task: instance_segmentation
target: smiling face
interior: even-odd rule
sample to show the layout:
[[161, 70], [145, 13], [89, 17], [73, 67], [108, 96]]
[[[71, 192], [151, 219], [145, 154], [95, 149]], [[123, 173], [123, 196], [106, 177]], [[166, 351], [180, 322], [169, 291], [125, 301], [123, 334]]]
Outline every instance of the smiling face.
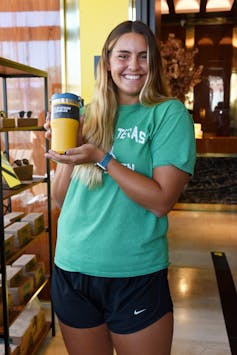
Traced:
[[146, 80], [148, 71], [147, 56], [147, 45], [143, 35], [137, 33], [129, 32], [120, 37], [115, 44], [110, 54], [108, 69], [111, 73], [111, 76], [117, 88], [119, 104], [127, 105], [139, 102], [139, 94]]

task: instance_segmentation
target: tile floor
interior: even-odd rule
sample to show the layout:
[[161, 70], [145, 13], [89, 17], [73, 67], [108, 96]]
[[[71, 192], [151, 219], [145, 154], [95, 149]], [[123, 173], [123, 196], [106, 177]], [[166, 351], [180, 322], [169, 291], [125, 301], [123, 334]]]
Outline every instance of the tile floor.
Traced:
[[[225, 324], [222, 312], [215, 274], [210, 253], [212, 251], [221, 251], [225, 253], [236, 285], [237, 281], [237, 210], [232, 209], [225, 211], [215, 205], [214, 211], [212, 206], [197, 206], [192, 210], [184, 204], [182, 209], [173, 210], [169, 216], [170, 227], [169, 232], [170, 258], [171, 262], [169, 276], [170, 284], [175, 310], [174, 315], [175, 323], [172, 355], [231, 355]], [[54, 339], [50, 336], [46, 339], [36, 355], [67, 355], [59, 330], [56, 335]]]

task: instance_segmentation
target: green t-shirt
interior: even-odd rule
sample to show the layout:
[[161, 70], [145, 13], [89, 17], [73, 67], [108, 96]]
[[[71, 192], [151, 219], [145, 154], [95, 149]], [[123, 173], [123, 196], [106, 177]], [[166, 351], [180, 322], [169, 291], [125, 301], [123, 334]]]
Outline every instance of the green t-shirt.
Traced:
[[[61, 212], [58, 222], [58, 234], [55, 259], [55, 263], [64, 270], [71, 271], [78, 271], [89, 275], [109, 277], [127, 277], [148, 274], [167, 267], [169, 263], [168, 256], [167, 234], [168, 222], [166, 216], [160, 218], [134, 202], [122, 191], [114, 180], [107, 173], [103, 173], [103, 185], [91, 190], [81, 183], [77, 177], [72, 178]], [[140, 104], [120, 106], [118, 110], [112, 152], [117, 160], [122, 164], [151, 178], [153, 168], [158, 166], [171, 165], [192, 174], [195, 162], [195, 143], [193, 121], [182, 103], [176, 100], [170, 100], [151, 107], [147, 107]]]

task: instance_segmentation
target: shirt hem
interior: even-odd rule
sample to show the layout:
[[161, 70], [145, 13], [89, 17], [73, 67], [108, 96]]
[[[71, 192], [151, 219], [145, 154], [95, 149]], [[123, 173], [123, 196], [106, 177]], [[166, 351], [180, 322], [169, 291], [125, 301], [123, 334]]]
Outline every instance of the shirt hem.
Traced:
[[120, 277], [118, 278], [127, 277], [132, 277], [141, 276], [153, 273], [167, 268], [170, 264], [171, 263], [166, 263], [152, 267], [144, 269], [139, 269], [139, 270], [134, 267], [134, 269], [136, 269], [135, 273], [134, 270], [120, 272], [102, 271], [92, 271], [88, 269], [78, 267], [77, 269], [72, 268], [67, 266], [64, 265], [66, 264], [61, 263], [56, 260], [55, 259], [55, 264], [60, 268], [66, 271], [71, 272], [79, 272], [83, 274], [98, 277], [115, 277], [113, 278]]

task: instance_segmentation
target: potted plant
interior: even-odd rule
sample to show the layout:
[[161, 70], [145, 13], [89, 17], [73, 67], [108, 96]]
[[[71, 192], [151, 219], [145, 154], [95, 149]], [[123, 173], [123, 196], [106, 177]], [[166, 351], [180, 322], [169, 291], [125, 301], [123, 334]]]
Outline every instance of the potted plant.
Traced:
[[181, 40], [177, 39], [173, 33], [170, 33], [166, 42], [160, 42], [162, 60], [165, 74], [171, 91], [171, 95], [179, 99], [184, 103], [190, 90], [202, 80], [202, 76], [201, 76], [203, 69], [203, 65], [195, 66], [194, 58], [198, 51], [198, 48], [192, 49], [187, 49], [183, 47]]

